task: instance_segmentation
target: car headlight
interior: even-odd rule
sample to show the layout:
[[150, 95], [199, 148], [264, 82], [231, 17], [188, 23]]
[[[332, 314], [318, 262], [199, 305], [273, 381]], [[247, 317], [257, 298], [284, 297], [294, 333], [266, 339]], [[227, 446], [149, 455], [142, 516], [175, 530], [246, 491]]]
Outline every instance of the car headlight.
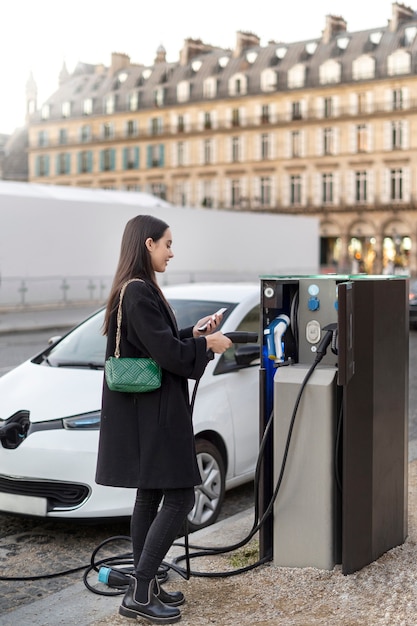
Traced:
[[99, 429], [100, 425], [100, 419], [101, 415], [100, 411], [96, 411], [88, 413], [82, 414], [61, 419], [65, 429], [74, 430], [74, 429], [91, 430], [95, 430]]

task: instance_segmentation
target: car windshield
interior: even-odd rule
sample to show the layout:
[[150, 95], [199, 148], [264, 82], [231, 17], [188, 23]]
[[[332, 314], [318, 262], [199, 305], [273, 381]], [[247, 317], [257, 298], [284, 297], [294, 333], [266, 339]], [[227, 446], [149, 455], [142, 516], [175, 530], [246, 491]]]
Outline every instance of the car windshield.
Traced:
[[[48, 365], [56, 367], [85, 367], [93, 369], [103, 368], [106, 348], [106, 338], [101, 332], [104, 319], [104, 310], [101, 310], [73, 330], [49, 350], [43, 353], [43, 362]], [[175, 314], [179, 328], [185, 328], [193, 325], [200, 319], [215, 312], [222, 307], [226, 307], [228, 311], [224, 314], [223, 321], [237, 304], [220, 301], [187, 300], [175, 299], [168, 299]]]

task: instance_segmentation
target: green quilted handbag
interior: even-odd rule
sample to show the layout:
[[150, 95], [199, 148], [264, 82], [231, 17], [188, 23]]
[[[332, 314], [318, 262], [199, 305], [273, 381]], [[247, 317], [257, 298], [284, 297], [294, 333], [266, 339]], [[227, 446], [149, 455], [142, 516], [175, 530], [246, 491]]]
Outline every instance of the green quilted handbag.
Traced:
[[136, 393], [141, 393], [153, 391], [159, 388], [161, 384], [161, 368], [152, 358], [132, 358], [110, 357], [106, 360], [105, 367], [105, 374], [107, 384], [110, 390], [114, 391]]
[[142, 358], [132, 358], [120, 357], [120, 340], [121, 334], [122, 302], [123, 296], [127, 285], [131, 282], [138, 279], [131, 279], [124, 284], [121, 290], [117, 316], [117, 326], [115, 352], [114, 355], [108, 358], [105, 363], [105, 377], [109, 389], [113, 391], [133, 393], [142, 393], [154, 391], [160, 387], [162, 374], [159, 364], [151, 358], [146, 357]]

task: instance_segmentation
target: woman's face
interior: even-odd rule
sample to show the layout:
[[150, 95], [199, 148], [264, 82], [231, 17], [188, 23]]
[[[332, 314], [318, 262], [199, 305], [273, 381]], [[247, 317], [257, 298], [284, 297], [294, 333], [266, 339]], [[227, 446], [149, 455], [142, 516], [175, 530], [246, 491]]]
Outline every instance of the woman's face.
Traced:
[[145, 243], [151, 258], [152, 267], [155, 272], [165, 272], [169, 260], [174, 256], [171, 248], [172, 246], [172, 235], [170, 229], [167, 228], [161, 238], [156, 241], [151, 238], [148, 238]]

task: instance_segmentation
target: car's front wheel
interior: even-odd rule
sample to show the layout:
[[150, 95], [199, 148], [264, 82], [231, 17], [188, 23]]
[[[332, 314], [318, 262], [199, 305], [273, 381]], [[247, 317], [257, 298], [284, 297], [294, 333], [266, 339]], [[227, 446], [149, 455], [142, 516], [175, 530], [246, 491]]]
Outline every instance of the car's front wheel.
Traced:
[[192, 532], [210, 525], [216, 521], [220, 512], [225, 492], [225, 468], [223, 459], [218, 449], [210, 441], [203, 439], [196, 439], [196, 446], [197, 460], [201, 475], [202, 480], [202, 484], [195, 488], [195, 504], [188, 517], [189, 523], [189, 530]]

